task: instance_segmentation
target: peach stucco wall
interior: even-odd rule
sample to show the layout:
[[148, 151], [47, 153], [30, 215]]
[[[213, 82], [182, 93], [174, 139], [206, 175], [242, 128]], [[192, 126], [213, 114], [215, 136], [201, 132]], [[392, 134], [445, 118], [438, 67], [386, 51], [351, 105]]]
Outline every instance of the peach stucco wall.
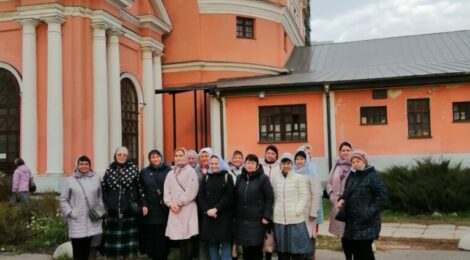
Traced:
[[170, 1], [164, 1], [175, 29], [164, 40], [166, 47], [164, 59], [165, 64], [196, 60], [237, 62], [259, 64], [278, 67], [282, 67], [287, 59], [292, 47], [289, 43], [288, 51], [284, 51], [284, 30], [281, 24], [271, 21], [255, 17], [255, 39], [240, 39], [236, 37], [236, 15], [230, 14], [199, 14], [199, 10], [197, 1], [179, 0], [172, 0]]
[[308, 140], [304, 142], [274, 143], [279, 149], [279, 153], [288, 152], [294, 153], [299, 146], [307, 142], [313, 146], [312, 156], [316, 157], [320, 157], [324, 156], [324, 141], [323, 124], [324, 120], [323, 107], [323, 99], [322, 94], [316, 93], [310, 93], [308, 94], [299, 94], [271, 95], [267, 94], [265, 98], [261, 99], [256, 96], [232, 97], [226, 97], [225, 108], [226, 113], [227, 145], [227, 157], [228, 159], [234, 150], [241, 150], [244, 154], [253, 153], [263, 157], [267, 144], [259, 143], [259, 129], [258, 106], [285, 105], [306, 104]]
[[[449, 153], [461, 153], [469, 151], [470, 141], [468, 129], [469, 123], [453, 123], [452, 102], [463, 101], [470, 101], [470, 84], [428, 86], [388, 90], [388, 99], [372, 100], [372, 90], [340, 92], [335, 93], [335, 101], [336, 143], [349, 139], [357, 148], [363, 149], [372, 155], [395, 155]], [[416, 139], [408, 139], [407, 100], [416, 98], [430, 98], [430, 118], [432, 138]], [[387, 106], [388, 121], [387, 125], [360, 125], [360, 106]]]
[[20, 72], [22, 71], [21, 65], [22, 63], [22, 34], [21, 25], [16, 22], [5, 22], [0, 24], [0, 61], [6, 63], [10, 65]]

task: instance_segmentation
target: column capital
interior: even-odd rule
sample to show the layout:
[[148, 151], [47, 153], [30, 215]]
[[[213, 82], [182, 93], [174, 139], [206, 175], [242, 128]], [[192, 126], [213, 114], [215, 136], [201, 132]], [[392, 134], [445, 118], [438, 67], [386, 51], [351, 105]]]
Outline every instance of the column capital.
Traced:
[[23, 19], [17, 19], [16, 21], [22, 25], [24, 27], [29, 26], [36, 27], [40, 22], [41, 24], [41, 21], [37, 19], [27, 18]]
[[94, 30], [99, 30], [99, 29], [103, 30], [107, 30], [109, 27], [109, 25], [107, 23], [103, 22], [99, 21], [101, 22], [93, 22], [91, 25]]
[[157, 50], [153, 47], [149, 46], [141, 46], [141, 51], [145, 53], [149, 53], [150, 52], [151, 54]]
[[160, 58], [164, 55], [162, 51], [156, 50], [157, 51], [153, 52], [153, 57], [156, 58]]
[[110, 27], [107, 31], [107, 33], [106, 31], [107, 36], [118, 36], [118, 37], [124, 34], [124, 31], [122, 29], [113, 27]]
[[45, 17], [40, 19], [42, 20], [48, 24], [48, 25], [51, 24], [61, 24], [65, 22], [66, 21], [64, 17], [62, 16], [52, 16], [48, 17]]

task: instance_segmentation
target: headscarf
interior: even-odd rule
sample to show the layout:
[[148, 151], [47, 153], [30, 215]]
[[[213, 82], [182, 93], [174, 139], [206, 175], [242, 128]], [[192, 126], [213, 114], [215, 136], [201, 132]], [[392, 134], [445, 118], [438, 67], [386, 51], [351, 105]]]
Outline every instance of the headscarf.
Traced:
[[[313, 172], [309, 167], [310, 159], [308, 155], [302, 150], [298, 150], [295, 155], [294, 158], [294, 166], [293, 168], [294, 172], [310, 177], [313, 176]], [[295, 163], [295, 159], [299, 156], [301, 156], [305, 158], [305, 165], [302, 167], [298, 167]]]
[[[164, 159], [161, 152], [159, 150], [155, 149], [153, 150], [151, 150], [148, 154], [149, 166], [154, 168], [158, 168], [162, 166], [164, 163]], [[161, 156], [161, 159], [160, 164], [155, 166], [153, 164], [152, 166], [151, 159], [151, 155], [153, 154], [157, 154], [160, 158]]]
[[194, 165], [190, 165], [194, 168], [196, 168], [198, 164], [198, 155], [196, 151], [191, 149], [192, 150], [188, 150], [187, 152], [188, 154], [188, 158], [192, 156], [196, 159]]
[[[311, 174], [314, 175], [316, 172], [316, 168], [311, 156], [305, 151], [307, 148], [311, 150], [309, 151], [312, 152], [312, 146], [309, 144], [307, 143], [302, 145], [297, 149], [297, 153], [298, 151], [302, 151], [305, 152], [305, 153], [308, 158], [308, 164], [306, 161], [306, 167], [308, 167]], [[295, 161], [294, 164], [295, 166]]]
[[358, 158], [363, 161], [366, 167], [369, 165], [368, 160], [368, 154], [361, 150], [354, 150], [352, 154], [351, 155], [350, 160], [352, 161], [353, 158]]
[[[220, 155], [214, 154], [210, 157], [209, 161], [210, 160], [215, 157], [217, 157], [219, 162], [219, 171], [217, 172], [227, 171], [229, 170], [229, 166], [227, 164], [222, 158]], [[209, 168], [208, 173], [210, 174], [214, 174], [214, 171], [213, 173], [210, 167]]]
[[91, 161], [88, 156], [84, 155], [82, 155], [77, 159], [76, 164], [75, 170], [73, 175], [75, 176], [73, 177], [81, 177], [85, 176], [78, 170], [79, 163], [82, 162], [88, 162], [90, 169], [88, 173], [88, 174], [85, 175], [91, 177], [95, 174], [91, 168]]
[[209, 154], [209, 156], [210, 158], [213, 154], [213, 150], [209, 147], [204, 147], [206, 148], [202, 148], [199, 153], [198, 155], [199, 155], [204, 152]]
[[[344, 159], [340, 156], [339, 155], [335, 163], [334, 170], [339, 169], [340, 177], [341, 180], [343, 180], [349, 173], [351, 169], [351, 162], [349, 159], [347, 160]], [[343, 141], [339, 146], [339, 150], [341, 150], [342, 146], [346, 145], [349, 146], [353, 151], [353, 147], [351, 143], [346, 141]]]
[[175, 168], [182, 168], [187, 165], [188, 158], [188, 154], [185, 148], [181, 147], [180, 148], [176, 148], [174, 152], [175, 155], [176, 153], [176, 152], [180, 151], [184, 153], [183, 162], [181, 164], [177, 165], [175, 160]]

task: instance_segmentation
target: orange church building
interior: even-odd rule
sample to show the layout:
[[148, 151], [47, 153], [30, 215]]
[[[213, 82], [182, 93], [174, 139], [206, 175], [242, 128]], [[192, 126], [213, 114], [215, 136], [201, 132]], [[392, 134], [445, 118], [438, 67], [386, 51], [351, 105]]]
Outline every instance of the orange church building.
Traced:
[[280, 151], [294, 151], [303, 143], [311, 143], [318, 173], [325, 178], [339, 142], [346, 139], [370, 154], [372, 163], [382, 168], [394, 163], [408, 163], [414, 158], [425, 156], [444, 156], [470, 164], [470, 32], [466, 31], [343, 43], [332, 43], [309, 46], [309, 0], [4, 0], [0, 0], [0, 171], [12, 172], [14, 159], [21, 156], [34, 173], [40, 190], [57, 189], [58, 179], [75, 168], [75, 159], [84, 154], [91, 156], [94, 171], [103, 173], [110, 162], [117, 147], [123, 145], [129, 148], [131, 158], [142, 167], [147, 164], [147, 151], [156, 148], [163, 151], [167, 162], [171, 161], [174, 148], [180, 146], [195, 149], [210, 146], [227, 159], [235, 149], [262, 155], [267, 144], [276, 144]]

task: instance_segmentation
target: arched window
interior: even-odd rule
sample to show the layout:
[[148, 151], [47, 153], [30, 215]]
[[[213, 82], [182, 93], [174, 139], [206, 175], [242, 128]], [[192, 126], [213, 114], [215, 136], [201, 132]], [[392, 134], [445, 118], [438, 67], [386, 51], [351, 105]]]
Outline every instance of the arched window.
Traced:
[[122, 145], [127, 147], [129, 151], [129, 159], [133, 161], [137, 166], [139, 157], [138, 150], [138, 113], [138, 100], [136, 92], [134, 85], [131, 80], [127, 78], [123, 78], [121, 81], [121, 105], [122, 127]]
[[0, 172], [12, 173], [15, 167], [14, 165], [14, 161], [19, 155], [19, 147], [20, 139], [19, 141], [20, 129], [20, 90], [18, 81], [12, 73], [6, 69], [0, 68]]

